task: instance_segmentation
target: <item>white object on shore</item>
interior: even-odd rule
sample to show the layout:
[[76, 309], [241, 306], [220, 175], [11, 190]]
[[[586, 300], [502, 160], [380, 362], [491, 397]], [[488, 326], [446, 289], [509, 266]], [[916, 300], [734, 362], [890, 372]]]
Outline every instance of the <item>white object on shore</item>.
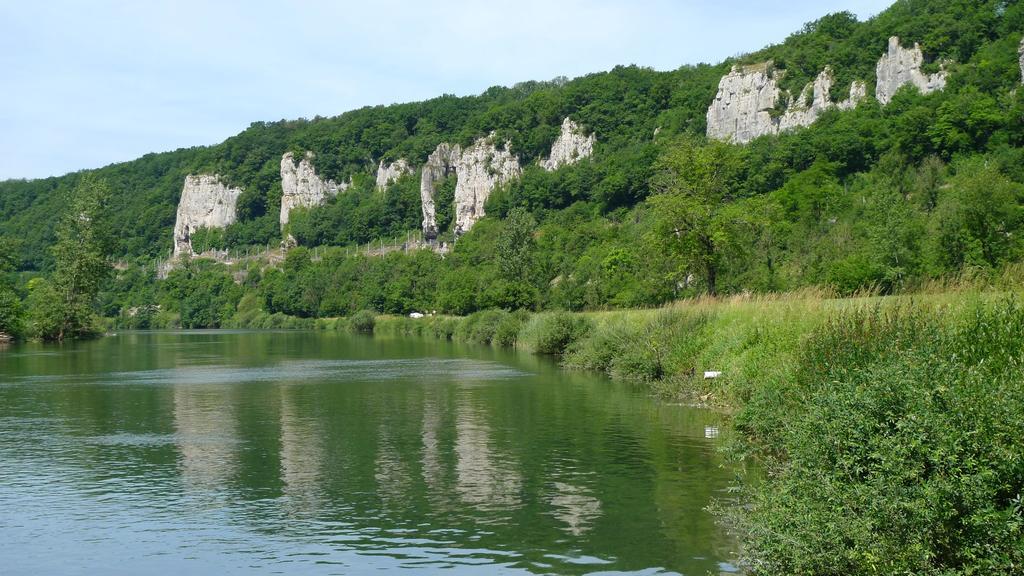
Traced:
[[718, 378], [723, 373], [720, 371], [705, 371], [704, 374], [704, 379], [711, 379]]
[[421, 313], [417, 312], [413, 312], [409, 314], [409, 317], [415, 319], [423, 318], [425, 316]]

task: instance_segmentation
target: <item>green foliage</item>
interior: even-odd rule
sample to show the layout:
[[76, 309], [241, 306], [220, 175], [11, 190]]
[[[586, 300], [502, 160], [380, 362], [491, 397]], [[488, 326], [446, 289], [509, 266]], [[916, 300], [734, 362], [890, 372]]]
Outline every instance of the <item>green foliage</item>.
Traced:
[[708, 292], [716, 294], [719, 273], [728, 252], [736, 242], [738, 233], [736, 215], [725, 209], [733, 196], [743, 159], [741, 150], [733, 145], [715, 141], [704, 143], [692, 138], [685, 138], [672, 147], [659, 162], [660, 171], [656, 182], [659, 192], [651, 201], [657, 223], [654, 229], [654, 241], [664, 250], [666, 255], [678, 259], [680, 266], [675, 276], [677, 281], [685, 281], [690, 271], [703, 274]]
[[107, 184], [90, 176], [85, 176], [79, 182], [71, 194], [56, 230], [56, 240], [51, 249], [55, 266], [50, 282], [43, 282], [31, 291], [29, 303], [33, 335], [44, 340], [61, 340], [91, 335], [96, 332], [95, 313], [95, 301], [101, 285], [110, 273], [109, 255], [111, 240], [107, 222], [111, 192]]
[[22, 307], [21, 299], [12, 289], [5, 287], [0, 287], [0, 332], [16, 339], [22, 337], [25, 329], [24, 324], [24, 313]]
[[[1024, 489], [1024, 465], [1017, 442], [1023, 432], [1020, 353], [1024, 331], [1024, 312], [1016, 301], [975, 308], [960, 320], [918, 310], [890, 312], [860, 311], [845, 315], [813, 332], [801, 356], [796, 379], [784, 394], [793, 403], [748, 413], [743, 420], [748, 431], [781, 426], [783, 431], [766, 439], [774, 471], [762, 485], [751, 486], [752, 503], [741, 515], [753, 568], [760, 574], [896, 574], [1012, 574], [1024, 563], [1024, 519], [1020, 500]], [[762, 396], [769, 401], [777, 383], [765, 382]]]
[[370, 310], [362, 310], [352, 315], [349, 319], [349, 326], [354, 331], [360, 333], [373, 334], [376, 321], [376, 316], [374, 312]]
[[164, 309], [177, 311], [180, 316], [180, 327], [185, 328], [217, 328], [228, 325], [236, 312], [243, 293], [242, 287], [236, 284], [232, 276], [222, 265], [206, 260], [191, 260], [170, 272], [166, 280], [161, 286], [161, 301]]
[[584, 316], [567, 312], [554, 312], [534, 315], [525, 326], [519, 337], [518, 342], [531, 352], [547, 355], [562, 355], [569, 347], [589, 334], [593, 327], [592, 323]]

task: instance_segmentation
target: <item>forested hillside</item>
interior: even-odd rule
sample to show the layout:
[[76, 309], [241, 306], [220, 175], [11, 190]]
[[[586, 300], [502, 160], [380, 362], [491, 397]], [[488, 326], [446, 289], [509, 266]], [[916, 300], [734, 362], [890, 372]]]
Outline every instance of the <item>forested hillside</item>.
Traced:
[[[124, 263], [99, 294], [103, 314], [131, 325], [223, 326], [255, 313], [310, 317], [346, 315], [365, 308], [394, 313], [431, 310], [462, 314], [485, 308], [584, 309], [648, 306], [703, 292], [780, 291], [826, 284], [845, 294], [868, 288], [892, 292], [965, 271], [986, 274], [1020, 260], [1024, 183], [1024, 100], [1019, 53], [1024, 26], [1024, 5], [1005, 1], [900, 0], [883, 13], [862, 23], [849, 13], [829, 14], [774, 46], [715, 65], [689, 65], [665, 73], [631, 65], [575, 79], [495, 87], [473, 97], [444, 96], [424, 102], [365, 108], [330, 118], [257, 123], [219, 145], [150, 155], [131, 162], [45, 180], [0, 182], [0, 235], [9, 238], [7, 291], [28, 299], [28, 278], [53, 271], [56, 217], [85, 175], [105, 181], [111, 192], [106, 208], [114, 258]], [[195, 250], [278, 246], [282, 154], [308, 152], [322, 178], [352, 185], [322, 205], [294, 211], [288, 230], [298, 244], [279, 265], [252, 258], [229, 265], [196, 260], [179, 262], [166, 280], [157, 281], [153, 260], [170, 254], [177, 206], [186, 174], [215, 174], [241, 191], [235, 224], [193, 234]], [[440, 185], [437, 216], [442, 239], [455, 247], [445, 256], [430, 250], [397, 251], [386, 255], [354, 255], [353, 246], [415, 233], [422, 219], [419, 169], [441, 142], [467, 146], [491, 133], [518, 158], [523, 173], [490, 195], [483, 220], [456, 240], [451, 228], [451, 181]], [[706, 139], [706, 113], [731, 66], [766, 63], [792, 99], [827, 66], [835, 76], [833, 100], [840, 100], [853, 80], [864, 82], [868, 93], [852, 110], [826, 109], [813, 124], [739, 145]], [[924, 94], [907, 85], [884, 106], [874, 98], [875, 67], [894, 35], [903, 46], [921, 45], [924, 73], [945, 72], [945, 88]], [[567, 117], [596, 138], [593, 156], [549, 172], [541, 166]], [[414, 170], [381, 190], [373, 178], [380, 162], [406, 159]]]

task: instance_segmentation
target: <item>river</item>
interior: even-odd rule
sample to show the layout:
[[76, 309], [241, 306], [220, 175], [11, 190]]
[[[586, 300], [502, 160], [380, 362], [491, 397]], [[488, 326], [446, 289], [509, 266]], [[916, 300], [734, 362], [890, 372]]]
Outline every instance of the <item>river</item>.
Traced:
[[630, 385], [559, 369], [552, 361], [524, 354], [430, 340], [370, 338], [320, 332], [189, 331], [128, 333], [67, 345], [16, 344], [0, 352], [0, 571], [5, 574], [354, 574], [387, 572], [464, 574], [729, 573], [735, 547], [705, 508], [714, 498], [727, 498], [734, 476], [718, 451], [720, 414], [657, 402]]

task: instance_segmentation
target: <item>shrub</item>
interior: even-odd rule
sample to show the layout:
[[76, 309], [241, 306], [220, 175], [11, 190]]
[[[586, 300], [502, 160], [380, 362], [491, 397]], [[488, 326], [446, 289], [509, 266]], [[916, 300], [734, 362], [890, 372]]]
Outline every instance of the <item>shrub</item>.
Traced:
[[373, 334], [376, 321], [376, 316], [374, 312], [370, 310], [362, 310], [352, 315], [349, 319], [349, 326], [352, 331], [360, 333]]
[[522, 342], [527, 349], [537, 354], [556, 355], [562, 355], [575, 342], [587, 336], [593, 328], [592, 322], [584, 316], [567, 312], [556, 312], [535, 315], [524, 329]]
[[518, 335], [530, 318], [530, 314], [524, 310], [520, 310], [503, 316], [497, 325], [495, 331], [491, 344], [503, 347], [513, 347], [517, 344]]
[[1024, 455], [1020, 440], [1024, 435], [1024, 362], [1024, 310], [1013, 301], [996, 305], [979, 305], [961, 320], [939, 312], [868, 310], [847, 314], [813, 331], [805, 345], [795, 381], [788, 389], [772, 381], [762, 383], [761, 411], [745, 413], [745, 429], [756, 431], [780, 427], [782, 432], [758, 439], [770, 444], [768, 467], [773, 471], [764, 482], [748, 489], [752, 502], [735, 515], [746, 534], [746, 552], [758, 574], [1017, 574], [1024, 563]]

